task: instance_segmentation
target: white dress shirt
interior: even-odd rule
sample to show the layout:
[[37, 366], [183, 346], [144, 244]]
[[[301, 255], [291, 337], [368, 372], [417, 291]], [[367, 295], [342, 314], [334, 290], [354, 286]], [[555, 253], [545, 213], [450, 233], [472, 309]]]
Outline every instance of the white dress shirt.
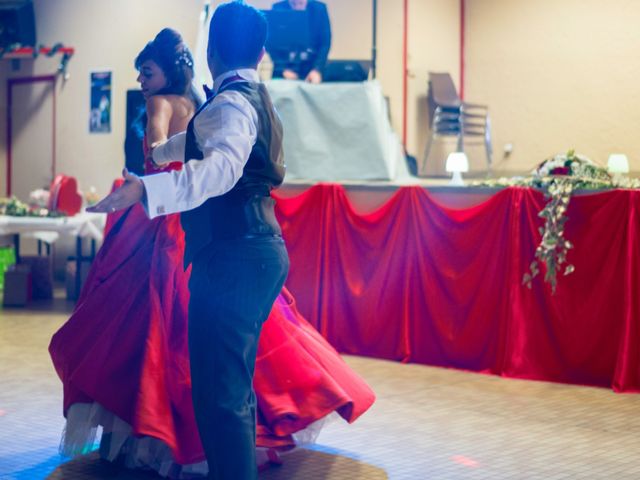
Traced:
[[[243, 95], [236, 91], [227, 90], [217, 94], [222, 84], [227, 78], [238, 76], [245, 80], [258, 83], [260, 80], [256, 70], [251, 69], [240, 69], [231, 71], [217, 77], [214, 82], [213, 88], [214, 98], [195, 118], [194, 123], [195, 140], [203, 154], [203, 159], [199, 161], [188, 161], [181, 170], [160, 173], [141, 177], [145, 187], [147, 215], [151, 218], [168, 214], [191, 210], [201, 205], [209, 198], [222, 195], [231, 190], [242, 176], [243, 170], [257, 138], [258, 115], [255, 109]], [[185, 160], [185, 151], [186, 131], [173, 136], [166, 142], [154, 148], [152, 155], [154, 161], [158, 164]]]

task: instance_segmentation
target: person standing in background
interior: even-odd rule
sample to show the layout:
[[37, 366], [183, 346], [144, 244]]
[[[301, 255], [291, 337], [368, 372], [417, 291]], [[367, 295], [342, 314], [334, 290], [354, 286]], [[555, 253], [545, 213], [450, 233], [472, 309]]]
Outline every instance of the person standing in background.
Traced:
[[309, 52], [300, 52], [300, 62], [293, 63], [287, 60], [288, 55], [275, 55], [273, 77], [293, 80], [300, 79], [316, 84], [322, 82], [322, 72], [326, 64], [331, 44], [331, 27], [327, 8], [324, 3], [316, 0], [286, 0], [277, 2], [272, 6], [273, 10], [290, 10], [307, 11], [309, 15], [311, 44]]

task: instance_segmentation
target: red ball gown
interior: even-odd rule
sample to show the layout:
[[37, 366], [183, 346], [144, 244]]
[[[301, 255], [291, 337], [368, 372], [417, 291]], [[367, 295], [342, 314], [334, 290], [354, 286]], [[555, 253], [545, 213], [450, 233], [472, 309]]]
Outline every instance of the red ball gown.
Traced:
[[[104, 244], [97, 255], [72, 316], [53, 336], [49, 349], [56, 370], [63, 383], [64, 411], [68, 421], [60, 450], [67, 454], [80, 454], [92, 449], [98, 427], [102, 427], [101, 455], [109, 460], [124, 459], [126, 466], [153, 468], [163, 476], [182, 477], [206, 473], [206, 466], [192, 407], [187, 341], [188, 271], [183, 271], [184, 234], [177, 214], [149, 220], [139, 204], [109, 217]], [[258, 349], [254, 383], [258, 401], [257, 446], [261, 449], [291, 449], [298, 443], [312, 440], [315, 426], [334, 411], [351, 423], [370, 407], [376, 397], [365, 382], [347, 366], [338, 354], [300, 314], [290, 293], [283, 288], [263, 328]], [[146, 174], [159, 171], [146, 164]], [[179, 169], [181, 164], [171, 164], [164, 169]]]

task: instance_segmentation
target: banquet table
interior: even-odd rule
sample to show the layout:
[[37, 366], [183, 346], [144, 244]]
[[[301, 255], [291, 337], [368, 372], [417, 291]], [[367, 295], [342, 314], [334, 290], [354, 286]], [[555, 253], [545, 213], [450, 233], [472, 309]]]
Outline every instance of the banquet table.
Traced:
[[293, 196], [278, 194], [277, 211], [292, 262], [287, 285], [296, 298], [300, 311], [340, 352], [482, 372], [509, 377], [608, 387], [620, 392], [639, 392], [640, 384], [640, 190], [618, 190], [574, 195], [569, 205], [564, 236], [574, 244], [567, 261], [575, 266], [575, 273], [559, 277], [555, 295], [539, 275], [530, 288], [523, 284], [523, 276], [528, 270], [541, 237], [542, 220], [538, 214], [546, 202], [541, 192], [518, 186], [490, 192], [481, 203], [454, 209], [439, 202], [437, 195], [422, 186], [399, 186], [381, 206], [366, 212], [354, 208], [343, 185], [321, 183]]

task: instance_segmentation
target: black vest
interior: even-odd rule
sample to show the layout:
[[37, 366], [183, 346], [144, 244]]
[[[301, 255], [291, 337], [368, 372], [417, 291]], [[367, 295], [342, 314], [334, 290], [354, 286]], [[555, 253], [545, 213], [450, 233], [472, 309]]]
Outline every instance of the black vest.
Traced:
[[[181, 214], [181, 222], [185, 235], [186, 244], [184, 261], [185, 269], [201, 250], [216, 241], [263, 236], [281, 235], [281, 231], [274, 213], [274, 201], [270, 195], [271, 190], [283, 182], [285, 170], [282, 146], [282, 125], [274, 108], [266, 88], [263, 84], [243, 81], [239, 81], [222, 87], [220, 92], [230, 90], [237, 91], [245, 97], [257, 112], [258, 119], [257, 138], [240, 179], [230, 191], [220, 196], [210, 198], [200, 206]], [[194, 121], [197, 116], [213, 99], [212, 97], [199, 109], [190, 122], [186, 130], [185, 162], [203, 160], [203, 154], [196, 141], [194, 130]]]

